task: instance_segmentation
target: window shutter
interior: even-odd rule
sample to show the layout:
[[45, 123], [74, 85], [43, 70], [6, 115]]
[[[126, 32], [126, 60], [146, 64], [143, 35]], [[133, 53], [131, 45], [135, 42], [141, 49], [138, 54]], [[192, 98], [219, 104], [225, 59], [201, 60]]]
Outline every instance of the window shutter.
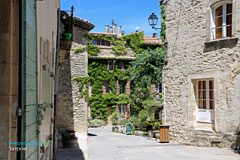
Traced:
[[103, 91], [102, 94], [105, 95], [106, 93], [106, 82], [104, 80], [102, 86]]
[[130, 95], [130, 81], [128, 79], [127, 84], [127, 95]]
[[117, 95], [119, 95], [119, 87], [120, 89], [119, 84], [119, 80], [117, 80]]

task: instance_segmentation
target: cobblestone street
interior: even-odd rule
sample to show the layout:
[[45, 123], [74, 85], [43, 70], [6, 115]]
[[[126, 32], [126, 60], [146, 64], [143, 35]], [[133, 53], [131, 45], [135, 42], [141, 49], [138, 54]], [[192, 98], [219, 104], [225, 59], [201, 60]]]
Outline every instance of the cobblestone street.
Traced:
[[224, 148], [218, 149], [220, 148], [205, 148], [192, 146], [188, 146], [169, 144], [162, 144], [157, 142], [153, 140], [149, 140], [143, 137], [133, 136], [116, 133], [112, 133], [110, 127], [106, 127], [102, 128], [90, 128], [89, 130], [88, 151], [90, 160], [240, 160], [240, 154], [235, 154], [232, 150]]

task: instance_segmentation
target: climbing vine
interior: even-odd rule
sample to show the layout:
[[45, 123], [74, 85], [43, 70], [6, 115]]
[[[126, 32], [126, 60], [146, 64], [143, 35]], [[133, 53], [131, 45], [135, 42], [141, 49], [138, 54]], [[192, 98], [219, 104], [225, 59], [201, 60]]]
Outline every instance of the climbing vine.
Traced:
[[163, 4], [161, 6], [161, 34], [160, 32], [161, 36], [162, 42], [165, 42], [166, 34], [166, 22], [165, 21], [166, 17], [165, 12], [165, 8]]
[[[89, 98], [89, 103], [91, 108], [91, 112], [92, 118], [97, 118], [106, 119], [107, 117], [108, 112], [108, 107], [111, 106], [113, 112], [116, 108], [115, 104], [129, 104], [130, 102], [129, 96], [125, 94], [120, 94], [122, 95], [117, 96], [117, 80], [127, 83], [127, 80], [130, 80], [129, 73], [120, 69], [120, 62], [123, 62], [125, 68], [128, 68], [130, 64], [128, 60], [114, 60], [112, 61], [114, 65], [114, 70], [108, 70], [107, 68], [108, 64], [108, 60], [102, 59], [104, 60], [97, 60], [89, 59], [88, 71], [90, 83], [90, 87], [92, 88], [92, 94]], [[103, 95], [103, 91], [102, 87], [104, 82], [107, 82], [110, 92]]]
[[119, 39], [123, 41], [126, 41], [129, 47], [137, 54], [141, 53], [141, 52], [145, 49], [141, 48], [141, 46], [144, 42], [144, 33], [142, 32], [138, 32], [134, 33], [120, 37]]
[[137, 32], [127, 35], [125, 35], [119, 38], [116, 37], [116, 35], [106, 35], [94, 34], [90, 34], [86, 35], [86, 37], [88, 40], [88, 54], [91, 56], [97, 56], [100, 51], [98, 46], [94, 45], [92, 45], [93, 41], [108, 41], [112, 46], [113, 52], [111, 53], [118, 55], [124, 55], [127, 53], [126, 48], [128, 47], [132, 49], [133, 49], [134, 53], [138, 54], [145, 50], [142, 46], [144, 43], [144, 36], [143, 32]]
[[89, 80], [89, 76], [79, 76], [75, 77], [71, 80], [77, 83], [78, 84], [79, 92], [80, 90], [79, 98], [83, 98], [83, 97], [87, 98], [88, 94], [89, 82], [88, 84]]

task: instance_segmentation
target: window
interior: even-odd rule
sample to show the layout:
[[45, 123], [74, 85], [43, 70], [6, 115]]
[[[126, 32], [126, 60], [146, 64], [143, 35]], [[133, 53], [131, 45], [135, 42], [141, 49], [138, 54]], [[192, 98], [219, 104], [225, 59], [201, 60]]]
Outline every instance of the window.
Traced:
[[219, 6], [219, 5], [214, 8], [213, 9], [213, 18], [214, 24], [212, 28], [213, 35], [213, 39], [218, 39], [222, 38], [231, 37], [232, 35], [232, 4], [230, 3], [226, 3]]
[[110, 61], [108, 63], [108, 70], [113, 70], [113, 63], [114, 62]]
[[119, 110], [119, 112], [123, 114], [124, 115], [126, 115], [126, 105], [120, 105]]
[[121, 82], [123, 83], [120, 83], [120, 94], [123, 94], [121, 93], [125, 94], [125, 85], [126, 87], [125, 83]]
[[94, 41], [93, 40], [92, 45], [99, 45], [106, 46], [110, 46], [110, 42], [109, 41], [101, 40], [97, 40], [99, 41]]
[[110, 82], [106, 82], [106, 93], [109, 93], [110, 92], [109, 83]]
[[214, 81], [212, 80], [198, 80], [197, 83], [197, 98], [198, 116], [198, 121], [205, 122], [212, 122], [214, 119], [214, 85]]
[[119, 67], [121, 70], [125, 70], [124, 65], [124, 63], [122, 62], [120, 62]]

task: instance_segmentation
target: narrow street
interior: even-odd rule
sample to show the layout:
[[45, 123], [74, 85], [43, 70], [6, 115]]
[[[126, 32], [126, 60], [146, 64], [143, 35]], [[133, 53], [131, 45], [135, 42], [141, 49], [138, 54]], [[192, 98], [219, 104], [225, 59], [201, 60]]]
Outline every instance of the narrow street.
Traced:
[[112, 133], [110, 127], [105, 127], [103, 128], [89, 128], [89, 134], [88, 147], [89, 159], [92, 160], [240, 160], [240, 156], [229, 149], [224, 148], [218, 149], [220, 148], [207, 148], [191, 146], [176, 145], [170, 144], [162, 144], [157, 142], [153, 140], [149, 140], [143, 137], [126, 135], [117, 133]]

